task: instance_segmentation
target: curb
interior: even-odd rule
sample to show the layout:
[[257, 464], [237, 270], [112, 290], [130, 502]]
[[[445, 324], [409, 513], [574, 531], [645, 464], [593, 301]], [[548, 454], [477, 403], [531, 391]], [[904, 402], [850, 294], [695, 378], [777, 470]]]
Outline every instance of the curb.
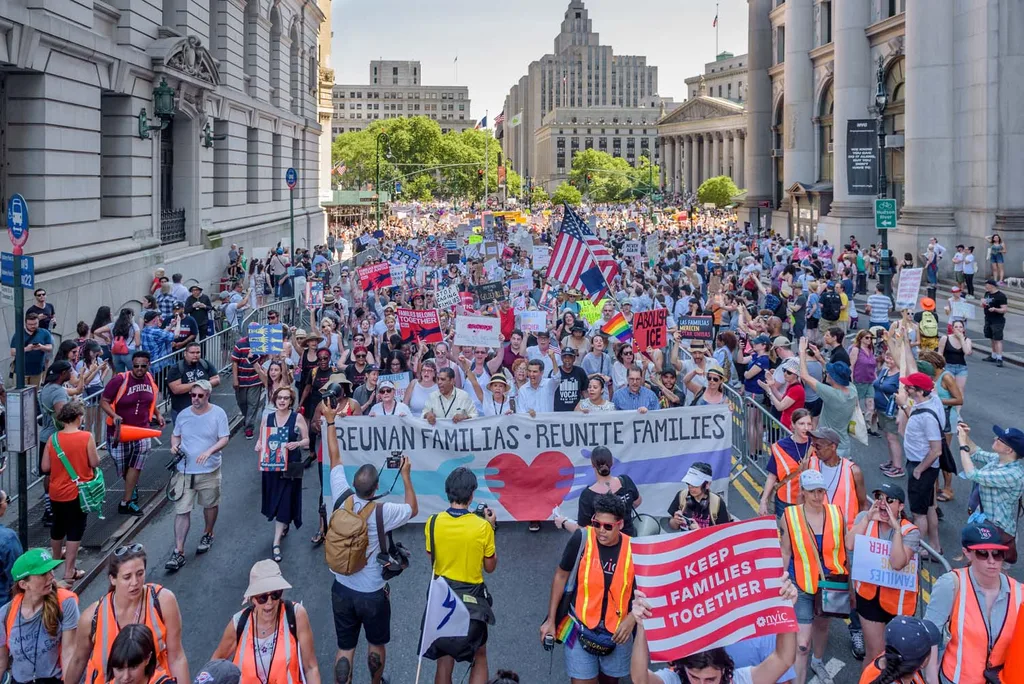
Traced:
[[[86, 571], [86, 575], [78, 583], [73, 586], [72, 590], [79, 595], [102, 573], [115, 549], [125, 544], [135, 537], [163, 508], [168, 502], [164, 489], [160, 489], [150, 500], [146, 505], [142, 516], [138, 517], [120, 537], [112, 542], [108, 542], [107, 549], [98, 556], [96, 564], [90, 569]], [[239, 415], [232, 418], [229, 423], [231, 438], [239, 431], [243, 422], [243, 417]]]

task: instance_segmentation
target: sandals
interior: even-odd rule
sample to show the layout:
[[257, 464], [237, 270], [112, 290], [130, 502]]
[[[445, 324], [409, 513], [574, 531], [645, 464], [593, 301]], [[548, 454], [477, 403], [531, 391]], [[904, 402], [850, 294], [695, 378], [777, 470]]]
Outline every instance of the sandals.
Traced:
[[280, 545], [274, 545], [272, 548], [272, 559], [277, 563], [282, 563], [282, 558], [281, 549]]
[[318, 533], [311, 538], [311, 542], [314, 546], [318, 546], [324, 543], [325, 539], [325, 534], [323, 531], [319, 531]]
[[73, 583], [79, 581], [85, 577], [86, 573], [83, 569], [75, 568], [74, 576], [70, 577], [65, 576], [62, 581], [69, 583]]
[[905, 477], [906, 473], [903, 468], [891, 468], [883, 471], [883, 475], [890, 478], [895, 479], [899, 479]]
[[938, 492], [937, 499], [940, 502], [949, 502], [954, 500], [954, 495], [952, 491], [953, 490], [943, 489]]

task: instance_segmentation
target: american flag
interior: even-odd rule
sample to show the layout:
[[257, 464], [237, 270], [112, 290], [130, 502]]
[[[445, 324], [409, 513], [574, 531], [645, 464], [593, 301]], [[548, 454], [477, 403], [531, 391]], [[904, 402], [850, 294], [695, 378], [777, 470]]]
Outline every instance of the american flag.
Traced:
[[618, 265], [608, 250], [590, 230], [586, 222], [566, 203], [565, 213], [550, 261], [546, 277], [554, 279], [570, 288], [585, 290], [595, 304], [603, 298], [608, 290], [608, 284], [619, 272]]
[[497, 115], [494, 121], [494, 124], [497, 125], [503, 123], [505, 119], [505, 115], [503, 110], [499, 115]]

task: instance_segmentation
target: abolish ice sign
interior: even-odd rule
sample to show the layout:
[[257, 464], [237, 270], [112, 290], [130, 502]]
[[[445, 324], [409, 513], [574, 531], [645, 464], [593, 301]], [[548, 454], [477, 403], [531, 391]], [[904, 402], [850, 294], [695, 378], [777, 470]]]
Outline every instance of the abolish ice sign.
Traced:
[[10, 240], [15, 249], [15, 254], [19, 254], [28, 240], [29, 228], [29, 216], [27, 203], [21, 194], [13, 194], [8, 202], [7, 215], [7, 227]]
[[285, 180], [289, 190], [293, 190], [297, 183], [297, 171], [293, 168], [288, 168], [285, 174]]

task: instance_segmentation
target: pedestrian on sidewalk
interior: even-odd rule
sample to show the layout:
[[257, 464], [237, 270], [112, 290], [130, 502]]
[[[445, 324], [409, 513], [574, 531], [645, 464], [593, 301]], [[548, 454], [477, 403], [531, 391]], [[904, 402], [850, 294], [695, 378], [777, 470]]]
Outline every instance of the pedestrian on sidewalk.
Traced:
[[192, 384], [189, 394], [191, 406], [184, 409], [177, 417], [171, 439], [171, 455], [183, 457], [177, 463], [173, 490], [180, 495], [175, 502], [175, 547], [165, 566], [166, 570], [177, 571], [185, 564], [184, 546], [190, 527], [191, 513], [197, 501], [203, 508], [205, 528], [196, 550], [197, 554], [207, 553], [213, 542], [213, 531], [218, 515], [222, 484], [222, 451], [228, 444], [230, 433], [226, 412], [220, 407], [209, 402], [213, 388], [209, 380], [201, 379]]
[[280, 563], [282, 557], [280, 544], [291, 524], [300, 529], [302, 522], [302, 458], [301, 449], [309, 447], [309, 435], [305, 419], [294, 410], [297, 402], [295, 390], [289, 386], [276, 389], [271, 399], [275, 410], [267, 415], [261, 423], [255, 450], [258, 455], [262, 481], [261, 513], [274, 523], [272, 559]]
[[[37, 313], [26, 313], [22, 340], [24, 344], [25, 357], [24, 368], [26, 386], [35, 386], [39, 384], [45, 369], [46, 355], [53, 351], [53, 340], [49, 331], [40, 327]], [[17, 335], [11, 337], [10, 350], [11, 359], [15, 359], [18, 342]], [[13, 373], [14, 365], [12, 361], [11, 368]]]
[[999, 367], [1003, 367], [1003, 339], [1008, 301], [1006, 294], [999, 290], [999, 284], [994, 279], [988, 279], [985, 284], [985, 296], [982, 301], [982, 306], [984, 314], [984, 337], [990, 341], [992, 350], [991, 354], [985, 361], [994, 363]]
[[86, 408], [79, 400], [64, 404], [56, 415], [56, 419], [63, 427], [49, 438], [42, 456], [40, 471], [49, 475], [49, 492], [53, 513], [53, 522], [50, 529], [51, 548], [54, 558], [60, 558], [62, 546], [66, 548], [64, 556], [65, 564], [64, 583], [69, 587], [85, 576], [85, 572], [77, 569], [75, 564], [80, 544], [86, 528], [87, 514], [80, 506], [78, 481], [87, 482], [93, 480], [100, 463], [95, 439], [90, 431], [81, 429]]
[[[39, 392], [38, 399], [41, 416], [37, 456], [41, 470], [41, 460], [46, 449], [46, 444], [57, 430], [57, 423], [56, 416], [71, 399], [65, 385], [70, 380], [72, 371], [70, 361], [55, 361], [47, 371], [42, 387]], [[44, 504], [43, 523], [46, 527], [51, 525], [53, 520], [51, 502], [49, 496], [49, 477], [44, 474], [43, 483], [43, 500]]]
[[967, 294], [966, 299], [975, 299], [974, 284], [974, 277], [976, 273], [977, 266], [976, 257], [974, 253], [976, 247], [969, 245], [964, 257], [964, 275]]

